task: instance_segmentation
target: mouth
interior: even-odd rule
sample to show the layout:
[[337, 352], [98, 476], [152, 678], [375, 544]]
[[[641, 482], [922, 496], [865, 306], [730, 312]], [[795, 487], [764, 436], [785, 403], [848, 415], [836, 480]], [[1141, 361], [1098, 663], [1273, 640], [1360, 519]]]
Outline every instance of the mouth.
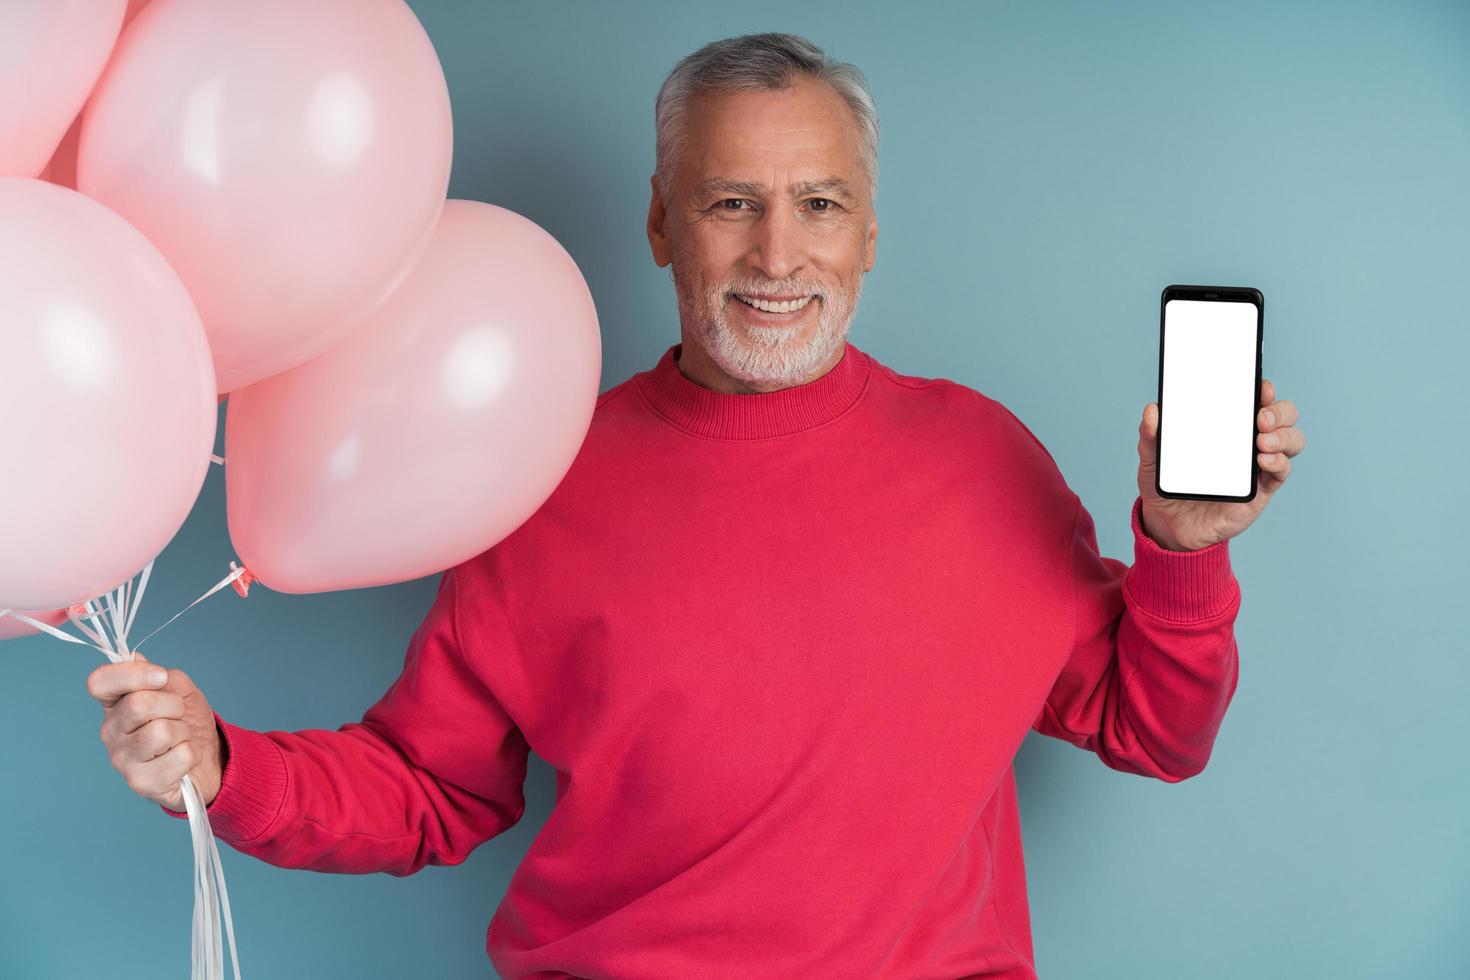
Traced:
[[732, 293], [731, 296], [740, 302], [749, 317], [759, 322], [781, 323], [797, 319], [816, 297], [812, 295], [793, 297], [758, 297]]

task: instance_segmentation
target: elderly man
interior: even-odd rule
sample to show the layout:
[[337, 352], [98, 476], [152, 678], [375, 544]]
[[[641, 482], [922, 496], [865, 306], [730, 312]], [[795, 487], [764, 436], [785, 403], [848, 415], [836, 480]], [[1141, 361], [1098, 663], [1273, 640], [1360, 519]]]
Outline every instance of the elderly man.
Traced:
[[362, 718], [335, 731], [258, 732], [223, 721], [179, 670], [161, 691], [145, 691], [147, 663], [101, 666], [89, 683], [109, 711], [102, 733], [138, 788], [179, 818], [178, 772], [140, 768], [195, 731], [194, 771], [219, 838], [278, 867], [408, 876], [428, 864], [452, 865], [520, 819], [529, 749], [556, 769], [556, 805], [515, 874], [487, 932], [489, 959], [507, 978], [1035, 977], [1012, 757], [1032, 728], [1094, 752], [1109, 767], [1174, 783], [1202, 771], [1236, 684], [1238, 591], [1226, 541], [1249, 525], [1284, 482], [1303, 443], [1292, 404], [1263, 391], [1260, 493], [1248, 504], [1159, 499], [1153, 492], [1155, 405], [1142, 415], [1133, 566], [1099, 555], [1092, 519], [1042, 444], [1001, 403], [954, 381], [900, 375], [845, 339], [876, 249], [877, 120], [861, 74], [798, 36], [765, 34], [713, 42], [678, 63], [657, 96], [657, 163], [647, 229], [656, 263], [673, 266], [682, 336], [653, 366], [602, 394], [581, 452], [553, 496], [505, 541], [445, 573], [396, 683]]

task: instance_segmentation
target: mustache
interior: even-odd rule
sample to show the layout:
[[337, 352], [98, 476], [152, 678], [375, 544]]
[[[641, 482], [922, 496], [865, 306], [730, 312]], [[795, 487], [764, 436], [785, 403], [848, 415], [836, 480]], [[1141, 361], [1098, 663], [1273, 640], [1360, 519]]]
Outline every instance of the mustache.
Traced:
[[727, 297], [737, 294], [750, 295], [814, 296], [820, 300], [826, 291], [819, 284], [800, 281], [780, 283], [743, 281], [732, 281], [717, 286], [714, 291], [718, 294]]

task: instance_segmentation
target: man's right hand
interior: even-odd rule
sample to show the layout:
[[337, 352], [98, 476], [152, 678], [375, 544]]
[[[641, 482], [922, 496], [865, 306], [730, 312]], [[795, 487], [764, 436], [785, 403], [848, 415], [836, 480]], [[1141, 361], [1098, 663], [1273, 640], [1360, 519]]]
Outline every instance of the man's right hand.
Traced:
[[97, 668], [87, 677], [87, 692], [101, 704], [105, 714], [99, 736], [109, 752], [110, 761], [134, 792], [179, 813], [185, 810], [181, 781], [187, 773], [206, 806], [213, 801], [219, 790], [223, 766], [221, 741], [212, 709], [205, 697], [182, 670], [166, 670], [163, 683], [150, 681], [150, 672], [164, 670], [135, 653], [132, 662], [110, 663]]

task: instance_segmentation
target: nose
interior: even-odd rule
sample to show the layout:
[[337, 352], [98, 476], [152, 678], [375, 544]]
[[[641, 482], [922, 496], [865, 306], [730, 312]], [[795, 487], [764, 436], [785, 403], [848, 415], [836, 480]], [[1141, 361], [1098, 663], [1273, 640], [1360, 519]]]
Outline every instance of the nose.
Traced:
[[754, 236], [748, 258], [749, 264], [768, 278], [777, 281], [783, 280], [802, 267], [806, 261], [804, 232], [797, 216], [784, 207], [768, 207], [755, 224]]

